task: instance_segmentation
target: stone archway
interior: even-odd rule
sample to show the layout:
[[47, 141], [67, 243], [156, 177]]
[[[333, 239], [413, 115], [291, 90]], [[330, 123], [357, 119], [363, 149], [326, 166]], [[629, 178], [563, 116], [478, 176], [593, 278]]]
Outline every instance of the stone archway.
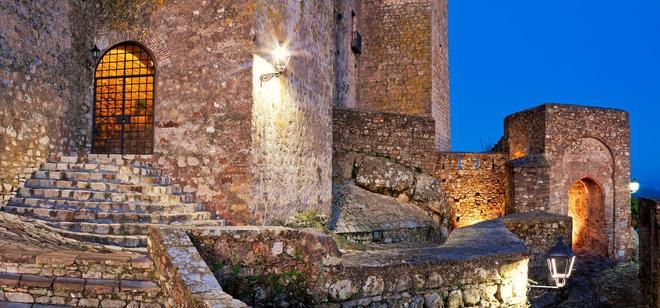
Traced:
[[572, 217], [573, 223], [572, 240], [573, 248], [577, 253], [591, 255], [604, 256], [608, 256], [608, 238], [605, 232], [604, 192], [602, 187], [590, 178], [583, 178], [574, 183], [570, 188], [568, 192], [568, 215]]

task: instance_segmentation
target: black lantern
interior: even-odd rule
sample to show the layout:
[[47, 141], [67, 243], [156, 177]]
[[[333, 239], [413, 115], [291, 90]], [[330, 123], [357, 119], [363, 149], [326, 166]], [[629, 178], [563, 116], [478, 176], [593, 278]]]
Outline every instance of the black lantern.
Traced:
[[547, 263], [551, 278], [553, 279], [557, 288], [563, 287], [571, 274], [576, 256], [570, 247], [565, 244], [562, 237], [559, 237], [557, 244], [548, 251], [547, 256]]
[[95, 45], [90, 49], [90, 53], [92, 57], [92, 59], [97, 60], [100, 55], [101, 50]]

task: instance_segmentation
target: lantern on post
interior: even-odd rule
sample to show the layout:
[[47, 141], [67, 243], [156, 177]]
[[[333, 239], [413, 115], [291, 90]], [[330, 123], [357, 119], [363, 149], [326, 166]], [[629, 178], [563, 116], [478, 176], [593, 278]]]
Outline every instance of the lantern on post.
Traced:
[[562, 237], [560, 236], [556, 245], [549, 250], [547, 254], [547, 263], [551, 278], [553, 279], [557, 288], [563, 287], [571, 274], [576, 256], [570, 247], [565, 244]]
[[528, 284], [528, 288], [542, 288], [559, 289], [566, 285], [568, 279], [572, 272], [576, 256], [570, 247], [564, 243], [563, 237], [559, 236], [556, 244], [548, 251], [546, 260], [550, 276], [554, 282], [554, 286], [537, 285], [531, 278], [529, 281], [535, 284]]

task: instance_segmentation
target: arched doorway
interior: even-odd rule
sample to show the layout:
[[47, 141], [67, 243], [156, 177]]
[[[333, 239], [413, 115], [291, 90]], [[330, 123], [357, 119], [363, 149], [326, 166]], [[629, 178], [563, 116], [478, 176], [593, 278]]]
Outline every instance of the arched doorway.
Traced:
[[608, 241], [605, 232], [604, 201], [604, 195], [602, 187], [590, 178], [584, 178], [574, 183], [571, 187], [568, 194], [568, 215], [572, 217], [573, 225], [572, 237], [573, 249], [577, 252], [583, 254], [603, 256], [607, 256]]
[[102, 57], [96, 67], [95, 76], [95, 101], [93, 117], [93, 133], [92, 152], [108, 154], [153, 154], [154, 116], [154, 89], [155, 67], [153, 59], [147, 50], [139, 44], [132, 42], [124, 42], [109, 48]]

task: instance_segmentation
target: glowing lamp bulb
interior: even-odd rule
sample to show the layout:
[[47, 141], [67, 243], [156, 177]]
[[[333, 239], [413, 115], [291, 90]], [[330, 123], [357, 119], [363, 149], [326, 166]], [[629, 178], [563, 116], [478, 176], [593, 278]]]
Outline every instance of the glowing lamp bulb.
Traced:
[[279, 72], [283, 71], [286, 64], [290, 55], [288, 50], [283, 46], [278, 46], [273, 50], [272, 55], [275, 61], [276, 66]]
[[632, 194], [636, 193], [639, 189], [640, 188], [640, 184], [636, 181], [635, 182], [634, 180], [629, 183], [629, 187], [630, 191]]

